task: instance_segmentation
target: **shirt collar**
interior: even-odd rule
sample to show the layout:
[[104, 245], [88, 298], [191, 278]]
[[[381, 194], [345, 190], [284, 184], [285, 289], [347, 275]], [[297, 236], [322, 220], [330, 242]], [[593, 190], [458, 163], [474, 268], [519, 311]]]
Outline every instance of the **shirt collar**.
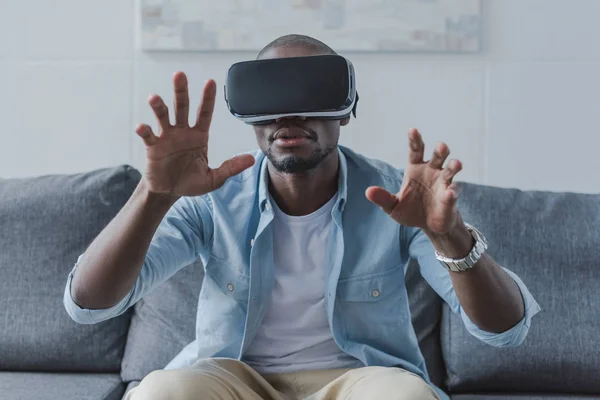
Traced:
[[[266, 207], [269, 208], [273, 208], [270, 204], [268, 166], [268, 159], [265, 155], [261, 161], [259, 185], [258, 189], [259, 199], [259, 206], [261, 211], [264, 211]], [[339, 159], [338, 193], [337, 207], [342, 210], [347, 198], [347, 163], [346, 158], [339, 146], [337, 148]]]

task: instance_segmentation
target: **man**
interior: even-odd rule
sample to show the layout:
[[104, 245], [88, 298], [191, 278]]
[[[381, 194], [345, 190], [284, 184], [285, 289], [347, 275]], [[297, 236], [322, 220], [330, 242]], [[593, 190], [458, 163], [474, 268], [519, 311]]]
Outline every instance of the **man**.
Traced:
[[[216, 83], [210, 79], [205, 85], [195, 124], [188, 126], [189, 103], [186, 76], [180, 72], [174, 75], [175, 121], [172, 125], [166, 105], [158, 95], [148, 99], [161, 127], [157, 136], [147, 124], [135, 129], [146, 145], [147, 161], [144, 177], [126, 205], [85, 251], [69, 277], [65, 292], [65, 307], [76, 322], [93, 323], [117, 316], [182, 268], [200, 257], [206, 270], [198, 306], [197, 339], [163, 370], [151, 373], [128, 395], [128, 399], [412, 399], [444, 399], [448, 396], [431, 384], [411, 323], [403, 273], [410, 257], [418, 259], [424, 278], [464, 321], [469, 332], [493, 346], [517, 346], [525, 339], [532, 318], [540, 309], [522, 281], [513, 273], [497, 265], [485, 251], [484, 236], [464, 221], [457, 209], [458, 187], [452, 180], [461, 169], [459, 160], [446, 161], [450, 151], [444, 143], [437, 144], [429, 161], [424, 161], [424, 143], [417, 129], [409, 130], [409, 163], [403, 172], [338, 145], [340, 130], [350, 119], [328, 120], [291, 116], [253, 127], [261, 151], [233, 157], [214, 170], [207, 166], [208, 133], [216, 96]], [[259, 55], [260, 60], [335, 54], [328, 46], [308, 36], [288, 35], [271, 42]], [[460, 272], [443, 267], [469, 256], [475, 262]]]

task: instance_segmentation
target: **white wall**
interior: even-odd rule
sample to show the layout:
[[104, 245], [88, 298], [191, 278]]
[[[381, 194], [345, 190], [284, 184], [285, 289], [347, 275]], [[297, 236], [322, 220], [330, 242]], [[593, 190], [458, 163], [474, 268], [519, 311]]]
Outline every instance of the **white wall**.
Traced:
[[[600, 192], [600, 156], [600, 47], [599, 0], [484, 0], [483, 51], [476, 55], [359, 54], [345, 53], [355, 64], [360, 97], [358, 118], [343, 130], [342, 142], [369, 156], [383, 159], [400, 168], [407, 160], [406, 132], [410, 126], [419, 127], [430, 149], [437, 140], [446, 141], [456, 157], [464, 162], [463, 180], [517, 188]], [[194, 107], [199, 99], [199, 91], [206, 78], [214, 78], [221, 86], [227, 69], [232, 62], [255, 57], [253, 53], [143, 53], [136, 49], [136, 10], [133, 0], [106, 0], [99, 2], [76, 0], [0, 0], [0, 177], [17, 177], [53, 173], [70, 173], [126, 163], [143, 169], [144, 149], [133, 130], [137, 122], [155, 123], [146, 100], [151, 93], [158, 93], [171, 103], [171, 74], [178, 69], [188, 73]], [[212, 129], [210, 155], [214, 166], [234, 153], [256, 148], [252, 129], [230, 117], [221, 98], [217, 106]]]

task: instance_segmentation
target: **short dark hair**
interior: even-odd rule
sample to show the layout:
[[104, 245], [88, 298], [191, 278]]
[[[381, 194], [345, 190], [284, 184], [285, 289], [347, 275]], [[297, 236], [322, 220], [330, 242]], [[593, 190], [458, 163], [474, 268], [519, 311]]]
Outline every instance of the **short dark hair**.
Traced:
[[337, 55], [337, 53], [330, 47], [321, 41], [309, 36], [297, 34], [288, 34], [275, 39], [269, 43], [258, 53], [257, 58], [261, 58], [267, 51], [271, 49], [290, 46], [291, 47], [300, 47], [314, 49], [318, 51], [319, 53], [327, 55]]

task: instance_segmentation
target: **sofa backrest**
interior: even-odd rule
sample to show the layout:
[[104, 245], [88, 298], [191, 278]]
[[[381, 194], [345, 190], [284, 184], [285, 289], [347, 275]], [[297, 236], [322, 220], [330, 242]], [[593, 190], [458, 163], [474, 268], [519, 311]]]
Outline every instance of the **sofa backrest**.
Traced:
[[496, 348], [483, 344], [468, 334], [460, 318], [444, 308], [442, 336], [449, 391], [456, 393], [491, 392], [497, 391], [512, 392], [544, 391], [548, 393], [600, 393], [600, 381], [598, 373], [600, 366], [600, 296], [597, 291], [600, 286], [600, 195], [530, 191], [489, 187], [472, 184], [462, 184], [462, 193], [459, 205], [465, 220], [479, 228], [489, 238], [489, 254], [500, 264], [520, 276], [543, 309], [533, 320], [528, 336], [519, 348]]
[[124, 205], [140, 179], [140, 173], [126, 165], [74, 175], [59, 175], [20, 179], [0, 180], [0, 370], [39, 371], [119, 371], [130, 319], [130, 313], [109, 321], [95, 325], [78, 325], [70, 319], [63, 306], [63, 294], [68, 275], [78, 257]]
[[405, 279], [410, 307], [412, 324], [414, 328], [419, 344], [420, 349], [424, 357], [430, 378], [434, 384], [441, 388], [444, 386], [446, 374], [443, 358], [440, 334], [441, 332], [442, 300], [421, 275], [419, 265], [416, 260], [411, 260], [409, 264]]

